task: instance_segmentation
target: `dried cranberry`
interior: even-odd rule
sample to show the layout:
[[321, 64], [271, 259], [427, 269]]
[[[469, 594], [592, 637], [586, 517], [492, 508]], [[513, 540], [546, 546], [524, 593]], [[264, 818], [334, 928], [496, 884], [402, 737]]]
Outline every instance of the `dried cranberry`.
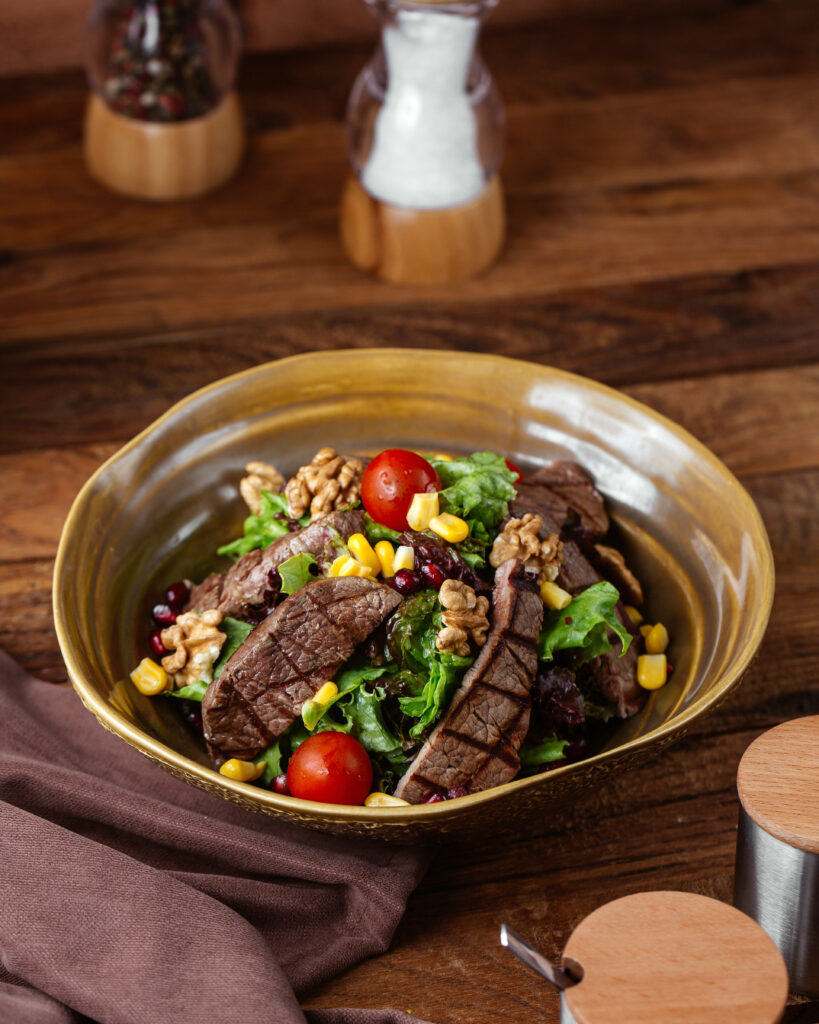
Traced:
[[425, 804], [430, 804], [440, 802], [444, 799], [440, 794], [436, 793], [432, 793], [421, 802]]
[[402, 569], [397, 571], [392, 580], [394, 588], [400, 593], [405, 596], [413, 594], [419, 591], [422, 587], [422, 581], [420, 575], [412, 570]]
[[161, 637], [162, 629], [156, 629], [151, 633], [149, 643], [154, 654], [160, 657], [166, 656], [168, 654], [168, 650], [164, 644]]
[[427, 563], [422, 566], [420, 571], [423, 578], [428, 584], [438, 590], [447, 578], [443, 571], [437, 566], [431, 563]]
[[171, 585], [167, 590], [165, 596], [166, 603], [174, 612], [178, 613], [182, 611], [189, 598], [189, 588], [185, 582], [180, 581]]
[[462, 786], [454, 786], [447, 790], [446, 799], [454, 799], [466, 796], [468, 792], [466, 788]]
[[290, 791], [287, 782], [287, 774], [280, 774], [275, 777], [269, 787], [275, 792], [281, 795], [290, 795]]
[[165, 627], [175, 624], [177, 617], [177, 613], [166, 604], [156, 604], [152, 610], [152, 616], [155, 622], [159, 626]]

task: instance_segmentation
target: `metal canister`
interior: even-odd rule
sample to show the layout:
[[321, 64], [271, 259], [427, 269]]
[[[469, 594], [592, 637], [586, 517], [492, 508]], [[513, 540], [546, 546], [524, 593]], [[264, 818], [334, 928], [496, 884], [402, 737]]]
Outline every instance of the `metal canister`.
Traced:
[[741, 804], [737, 848], [734, 902], [737, 907], [754, 918], [775, 942], [786, 963], [792, 989], [806, 995], [819, 996], [819, 715], [786, 722], [759, 736], [744, 753], [738, 772], [738, 791]]

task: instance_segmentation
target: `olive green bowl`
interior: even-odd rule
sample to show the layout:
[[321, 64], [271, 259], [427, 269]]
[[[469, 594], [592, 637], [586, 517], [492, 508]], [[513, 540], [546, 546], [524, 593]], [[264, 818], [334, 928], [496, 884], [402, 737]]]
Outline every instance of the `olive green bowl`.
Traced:
[[[762, 640], [773, 597], [773, 562], [765, 530], [752, 500], [724, 465], [684, 430], [639, 403], [594, 382], [553, 369], [503, 358], [441, 351], [353, 350], [305, 355], [263, 365], [215, 383], [183, 400], [106, 462], [83, 487], [66, 520], [55, 567], [54, 610], [60, 646], [75, 690], [101, 724], [172, 774], [251, 810], [323, 830], [403, 841], [520, 831], [554, 805], [598, 785], [605, 777], [656, 756], [736, 686]], [[182, 575], [197, 579], [213, 568], [215, 547], [238, 534], [245, 512], [236, 488], [246, 461], [264, 459], [291, 473], [327, 443], [346, 453], [374, 453], [390, 445], [458, 454], [486, 448], [506, 454], [526, 470], [556, 457], [573, 459], [589, 469], [608, 500], [627, 558], [645, 586], [648, 615], [669, 627], [674, 674], [637, 717], [620, 725], [604, 750], [587, 760], [456, 800], [429, 805], [371, 808], [312, 803], [227, 779], [210, 767], [204, 748], [186, 728], [168, 700], [145, 698], [131, 684], [128, 673], [148, 651], [149, 608], [163, 588]]]

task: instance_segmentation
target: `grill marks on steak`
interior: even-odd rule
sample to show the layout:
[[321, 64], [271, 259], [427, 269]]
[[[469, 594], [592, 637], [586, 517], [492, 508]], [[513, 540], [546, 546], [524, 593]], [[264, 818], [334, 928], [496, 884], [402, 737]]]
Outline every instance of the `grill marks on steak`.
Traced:
[[226, 663], [219, 678], [209, 685], [202, 702], [204, 735], [216, 760], [230, 757], [251, 758], [283, 732], [300, 713], [304, 701], [310, 699], [327, 679], [332, 678], [360, 644], [401, 602], [399, 593], [375, 581], [353, 577], [335, 577], [312, 581], [286, 599], [248, 637]]
[[252, 622], [261, 621], [269, 612], [279, 593], [278, 575], [275, 571], [282, 562], [302, 552], [313, 554], [321, 567], [336, 554], [332, 546], [338, 534], [344, 542], [353, 534], [364, 530], [364, 515], [360, 510], [334, 511], [302, 529], [279, 538], [263, 549], [254, 549], [243, 556], [224, 574], [213, 574], [192, 588], [187, 608], [202, 611], [218, 608], [224, 615]]
[[456, 785], [474, 793], [513, 779], [520, 767], [518, 752], [530, 724], [530, 691], [537, 667], [536, 645], [542, 624], [543, 605], [536, 587], [523, 570], [520, 561], [511, 558], [497, 570], [493, 591], [492, 625], [486, 641], [474, 663], [467, 671], [446, 715], [436, 727], [398, 784], [395, 795], [416, 804], [432, 793], [442, 794]]

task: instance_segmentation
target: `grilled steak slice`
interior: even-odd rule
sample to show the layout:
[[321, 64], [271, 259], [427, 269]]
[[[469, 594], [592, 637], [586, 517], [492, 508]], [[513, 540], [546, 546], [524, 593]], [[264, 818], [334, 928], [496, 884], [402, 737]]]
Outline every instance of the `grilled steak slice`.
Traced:
[[364, 528], [363, 511], [334, 511], [302, 529], [279, 538], [264, 549], [256, 549], [245, 554], [225, 574], [213, 574], [192, 589], [187, 608], [199, 611], [218, 608], [224, 615], [253, 622], [261, 621], [269, 612], [279, 593], [279, 581], [275, 571], [279, 564], [302, 552], [312, 553], [322, 568], [337, 555], [333, 545], [339, 535], [344, 542], [354, 533], [362, 532]]
[[528, 729], [531, 707], [530, 690], [537, 668], [536, 644], [542, 624], [543, 605], [536, 587], [524, 571], [519, 560], [510, 559], [497, 570], [493, 592], [492, 625], [486, 641], [474, 663], [467, 671], [444, 719], [437, 725], [397, 786], [396, 795], [412, 803], [419, 803], [432, 794], [444, 794], [452, 787], [461, 786], [468, 792], [476, 792], [507, 782], [516, 775], [520, 767], [518, 751]]
[[402, 601], [397, 592], [375, 581], [353, 577], [333, 577], [310, 582], [285, 600], [248, 637], [226, 663], [218, 679], [209, 685], [202, 703], [204, 735], [215, 758], [253, 757], [285, 730], [300, 713], [304, 701], [311, 698], [326, 680], [331, 679], [361, 643]]
[[[637, 643], [633, 640], [627, 652], [621, 657], [619, 640], [610, 635], [613, 645], [611, 650], [595, 659], [590, 664], [591, 673], [596, 687], [607, 701], [616, 705], [619, 718], [629, 718], [636, 714], [643, 706], [647, 697], [647, 691], [640, 687], [637, 681], [637, 664], [638, 654]], [[635, 630], [621, 602], [618, 603], [615, 609], [620, 620], [634, 637]]]

